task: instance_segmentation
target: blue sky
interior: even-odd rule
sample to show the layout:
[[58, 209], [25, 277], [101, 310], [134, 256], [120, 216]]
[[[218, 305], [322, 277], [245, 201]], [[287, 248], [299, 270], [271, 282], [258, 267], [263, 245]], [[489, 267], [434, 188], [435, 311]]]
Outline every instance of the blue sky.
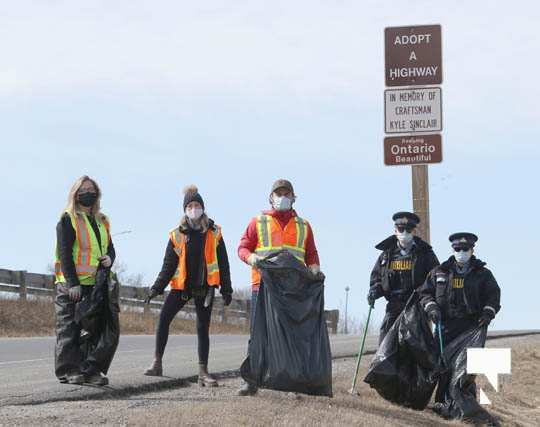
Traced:
[[[250, 218], [266, 207], [269, 188], [275, 178], [291, 178], [298, 192], [297, 211], [312, 223], [327, 283], [326, 302], [328, 308], [343, 307], [345, 286], [350, 285], [350, 313], [360, 319], [368, 312], [365, 300], [371, 268], [378, 254], [373, 246], [392, 232], [391, 216], [395, 211], [412, 208], [410, 168], [383, 166], [384, 27], [441, 23], [443, 38], [443, 163], [430, 167], [432, 245], [442, 260], [451, 254], [447, 237], [453, 231], [468, 230], [479, 234], [478, 256], [489, 264], [502, 289], [502, 310], [493, 327], [500, 329], [540, 327], [537, 312], [540, 288], [533, 266], [538, 237], [537, 218], [540, 205], [536, 197], [539, 176], [540, 92], [536, 80], [540, 39], [536, 31], [540, 8], [535, 2], [440, 2], [354, 1], [242, 2], [209, 1], [200, 6], [189, 2], [124, 1], [112, 2], [20, 2], [0, 5], [0, 132], [1, 228], [0, 267], [44, 272], [53, 255], [56, 223], [73, 180], [88, 173], [102, 185], [104, 211], [111, 216], [113, 231], [134, 230], [116, 239], [117, 255], [132, 273], [142, 273], [150, 285], [160, 268], [169, 229], [179, 221], [182, 186], [196, 182], [203, 195], [210, 215], [222, 225], [232, 264], [233, 286], [247, 287], [250, 271], [236, 256], [237, 243]], [[375, 321], [383, 319], [383, 304], [376, 304]]]

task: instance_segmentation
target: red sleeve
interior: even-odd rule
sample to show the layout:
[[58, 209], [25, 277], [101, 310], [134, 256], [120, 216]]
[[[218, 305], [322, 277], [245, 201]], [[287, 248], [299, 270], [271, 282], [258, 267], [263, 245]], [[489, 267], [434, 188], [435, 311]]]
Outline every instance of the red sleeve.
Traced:
[[241, 260], [247, 263], [247, 259], [254, 251], [257, 246], [258, 240], [257, 230], [256, 225], [256, 218], [253, 218], [246, 229], [240, 241], [238, 249], [238, 255]]
[[312, 264], [320, 265], [320, 262], [317, 249], [316, 247], [312, 229], [310, 224], [308, 224], [308, 235], [306, 241], [306, 250], [305, 261], [307, 266], [314, 265]]

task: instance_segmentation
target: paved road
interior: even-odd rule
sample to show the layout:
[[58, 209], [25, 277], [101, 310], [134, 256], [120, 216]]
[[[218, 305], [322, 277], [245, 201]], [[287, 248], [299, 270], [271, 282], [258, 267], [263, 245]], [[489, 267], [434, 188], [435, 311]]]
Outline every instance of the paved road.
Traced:
[[[122, 336], [116, 355], [108, 375], [112, 385], [105, 388], [59, 384], [53, 372], [54, 337], [22, 338], [10, 338], [0, 339], [0, 373], [4, 387], [0, 387], [0, 405], [39, 403], [60, 400], [72, 400], [84, 398], [97, 398], [104, 395], [143, 392], [153, 388], [179, 386], [197, 373], [198, 366], [197, 349], [197, 337], [193, 335], [170, 336], [164, 359], [164, 378], [147, 377], [141, 374], [152, 360], [154, 336]], [[238, 369], [245, 356], [247, 345], [247, 335], [216, 335], [211, 337], [211, 348], [209, 365], [212, 372], [223, 372], [225, 376]], [[334, 336], [332, 340], [333, 356], [353, 355], [358, 349], [359, 337]], [[373, 336], [367, 340], [369, 350], [373, 350], [376, 340]]]
[[[11, 404], [27, 404], [106, 397], [114, 395], [142, 393], [154, 389], [182, 386], [188, 380], [192, 380], [197, 371], [198, 366], [196, 336], [190, 335], [170, 336], [164, 360], [164, 373], [166, 377], [147, 377], [141, 374], [146, 366], [151, 362], [154, 342], [154, 336], [122, 336], [119, 347], [109, 373], [110, 386], [101, 388], [89, 386], [78, 386], [59, 384], [53, 372], [53, 361], [54, 337], [22, 338], [8, 338], [0, 339], [0, 371], [2, 387], [0, 387], [0, 405]], [[234, 375], [244, 358], [247, 346], [247, 336], [216, 335], [211, 337], [210, 367], [212, 372], [219, 372], [223, 376]], [[338, 357], [357, 354], [360, 338], [356, 336], [331, 336], [333, 357]], [[368, 337], [366, 344], [367, 351], [372, 354], [376, 348], [377, 341], [376, 337]], [[514, 335], [520, 331], [490, 333], [491, 337], [509, 335]]]

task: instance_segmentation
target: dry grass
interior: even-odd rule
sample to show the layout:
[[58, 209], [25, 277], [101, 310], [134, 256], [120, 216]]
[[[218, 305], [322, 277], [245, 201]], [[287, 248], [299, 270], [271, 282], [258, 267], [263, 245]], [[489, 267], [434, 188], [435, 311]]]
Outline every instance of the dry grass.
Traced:
[[[134, 414], [128, 418], [128, 425], [152, 425], [155, 419], [160, 419], [160, 425], [169, 426], [328, 426], [390, 426], [403, 425], [412, 426], [456, 425], [456, 423], [445, 422], [428, 410], [421, 412], [402, 408], [388, 403], [381, 398], [365, 384], [359, 382], [360, 396], [349, 395], [351, 376], [354, 371], [354, 359], [335, 361], [333, 377], [334, 398], [304, 396], [267, 390], [261, 390], [256, 397], [235, 397], [236, 390], [240, 385], [240, 380], [227, 380], [216, 390], [198, 390], [196, 386], [177, 390], [175, 396], [147, 396], [153, 401], [160, 400], [167, 403], [154, 407], [145, 414], [141, 413]], [[366, 372], [365, 364], [359, 378]]]
[[0, 336], [8, 337], [25, 336], [41, 336], [54, 334], [54, 305], [51, 301], [37, 300], [22, 301], [14, 300], [6, 300], [0, 299]]
[[512, 347], [512, 375], [499, 375], [499, 393], [495, 392], [484, 376], [479, 377], [478, 384], [484, 391], [492, 403], [492, 413], [500, 418], [505, 426], [540, 425], [540, 341], [536, 341], [536, 345], [531, 344], [518, 347]]
[[[256, 397], [239, 397], [234, 394], [242, 382], [239, 378], [221, 379], [219, 388], [200, 388], [194, 383], [187, 383], [181, 387], [148, 393], [70, 402], [52, 402], [39, 405], [0, 406], [0, 425], [13, 426], [39, 425], [55, 427], [62, 426], [104, 425], [225, 426], [405, 426], [471, 426], [457, 421], [451, 422], [444, 421], [429, 410], [421, 411], [406, 410], [398, 406], [387, 403], [365, 384], [360, 381], [357, 387], [361, 395], [351, 396], [348, 392], [356, 361], [350, 358], [333, 361], [334, 398], [315, 397], [263, 390]], [[540, 426], [540, 409], [539, 404], [540, 378], [537, 371], [540, 366], [540, 336], [490, 342], [490, 347], [511, 347], [513, 356], [512, 377], [503, 376], [502, 387], [497, 395], [485, 385], [484, 380], [478, 381], [494, 404], [488, 410], [499, 417], [503, 426]], [[366, 357], [362, 364], [359, 379], [364, 377], [370, 357]]]
[[[55, 322], [54, 303], [48, 300], [32, 300], [24, 301], [0, 299], [0, 336], [9, 337], [34, 336], [49, 336], [55, 334], [54, 326]], [[150, 314], [144, 315], [140, 312], [124, 310], [120, 313], [121, 334], [154, 334], [158, 319], [157, 314]], [[170, 334], [196, 334], [196, 321], [177, 317], [171, 324]], [[221, 324], [218, 320], [211, 323], [211, 334], [243, 334], [247, 333], [246, 327], [239, 325]]]
[[[134, 311], [128, 309], [121, 312], [120, 316], [121, 330], [123, 334], [154, 334], [156, 329], [158, 320], [158, 314], [150, 314], [144, 315], [140, 312]], [[210, 334], [248, 334], [248, 328], [242, 325], [222, 324], [218, 319], [211, 322]], [[177, 316], [170, 325], [170, 334], [196, 334], [196, 324], [195, 320], [189, 319], [184, 319]]]
[[[335, 360], [333, 366], [334, 398], [313, 397], [263, 390], [255, 397], [237, 397], [234, 393], [241, 383], [239, 379], [224, 380], [218, 389], [200, 389], [194, 385], [166, 393], [156, 393], [145, 396], [145, 401], [152, 402], [155, 406], [128, 416], [128, 425], [154, 425], [156, 419], [160, 419], [160, 425], [171, 426], [327, 426], [437, 426], [441, 425], [458, 426], [471, 425], [456, 421], [445, 421], [428, 409], [424, 411], [416, 411], [402, 408], [384, 401], [374, 390], [361, 381], [365, 375], [370, 357], [366, 357], [362, 364], [358, 384], [359, 395], [353, 396], [348, 393], [355, 364], [353, 359]], [[512, 376], [504, 378], [501, 390], [497, 395], [486, 385], [482, 377], [479, 382], [494, 404], [487, 409], [499, 418], [503, 426], [540, 426], [540, 380], [538, 374], [540, 363], [540, 338], [534, 338], [526, 344], [512, 344], [513, 363]]]

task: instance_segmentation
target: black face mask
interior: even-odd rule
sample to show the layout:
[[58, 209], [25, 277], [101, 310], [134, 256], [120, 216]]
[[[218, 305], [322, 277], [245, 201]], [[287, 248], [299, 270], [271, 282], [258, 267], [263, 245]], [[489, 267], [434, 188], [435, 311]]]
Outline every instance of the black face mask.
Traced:
[[97, 199], [97, 193], [95, 192], [86, 192], [78, 195], [78, 201], [81, 205], [85, 207], [89, 207], [93, 206]]

